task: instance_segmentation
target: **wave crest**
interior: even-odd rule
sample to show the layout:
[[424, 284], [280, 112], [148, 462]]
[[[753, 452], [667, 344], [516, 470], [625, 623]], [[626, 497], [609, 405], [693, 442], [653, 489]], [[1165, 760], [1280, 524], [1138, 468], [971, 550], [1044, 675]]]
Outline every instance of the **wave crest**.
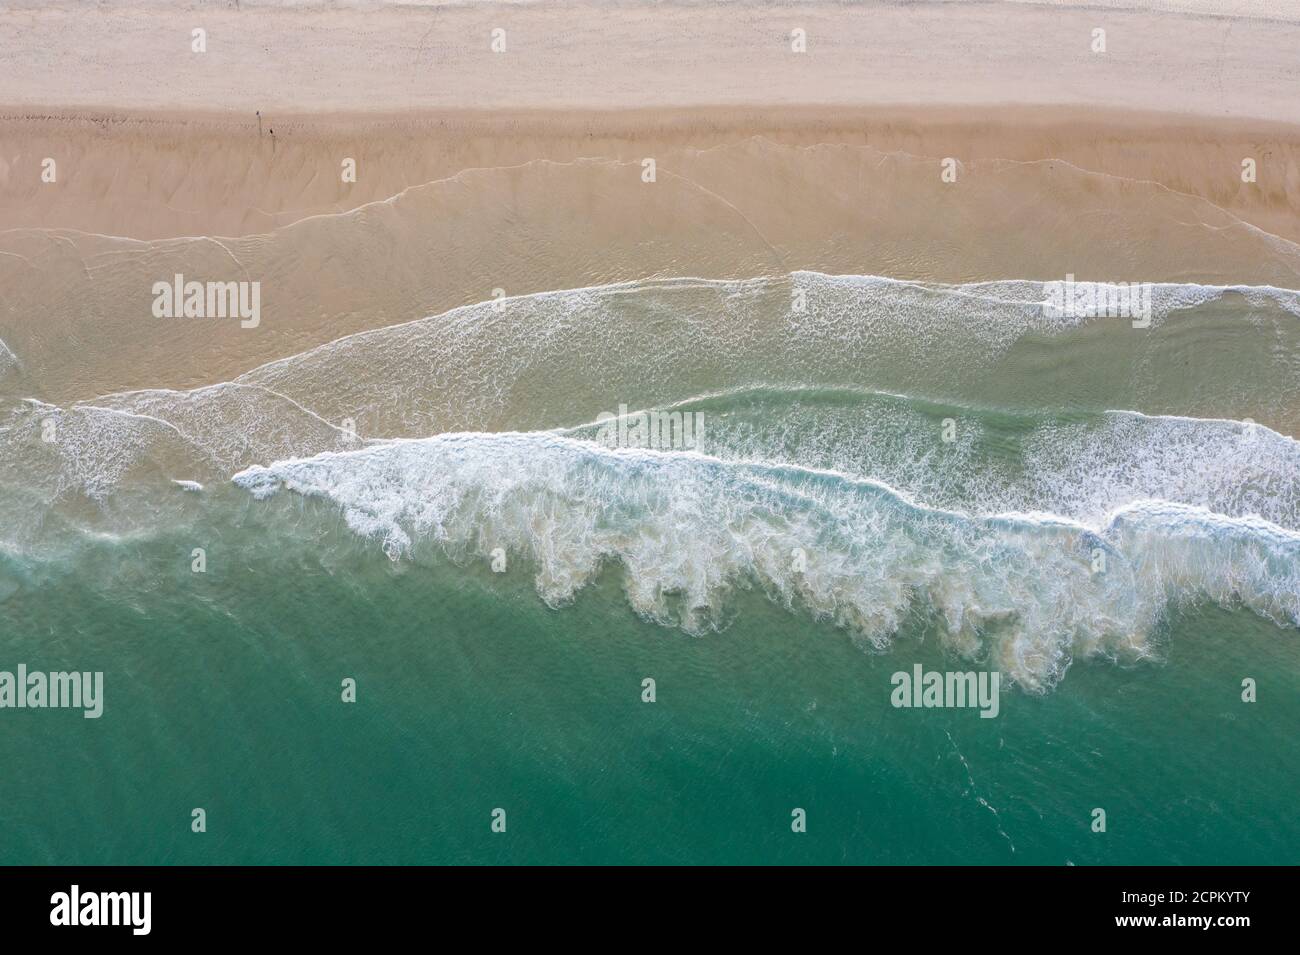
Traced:
[[1158, 625], [1170, 606], [1195, 598], [1245, 606], [1285, 626], [1300, 624], [1300, 536], [1261, 519], [1225, 517], [1191, 505], [1139, 502], [1117, 511], [1099, 531], [1050, 515], [1006, 514], [983, 518], [911, 503], [885, 484], [807, 468], [723, 461], [695, 453], [613, 450], [550, 433], [447, 434], [249, 468], [232, 480], [259, 499], [283, 489], [336, 504], [355, 533], [378, 540], [394, 560], [427, 543], [439, 545], [455, 559], [488, 558], [496, 547], [531, 564], [540, 597], [556, 608], [568, 602], [610, 562], [621, 566], [624, 590], [633, 609], [648, 619], [698, 634], [724, 625], [729, 592], [758, 586], [777, 602], [846, 628], [863, 644], [883, 649], [917, 609], [929, 608], [941, 622], [946, 644], [959, 654], [987, 659], [1028, 690], [1046, 690], [1058, 682], [1076, 656], [1149, 657]]

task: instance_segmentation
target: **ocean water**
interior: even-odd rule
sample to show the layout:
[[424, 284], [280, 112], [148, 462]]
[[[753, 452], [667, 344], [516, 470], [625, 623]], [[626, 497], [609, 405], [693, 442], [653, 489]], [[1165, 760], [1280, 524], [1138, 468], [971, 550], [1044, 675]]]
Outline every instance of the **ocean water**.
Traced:
[[[1043, 282], [926, 283], [799, 271], [741, 280], [662, 279], [518, 296], [336, 340], [196, 391], [136, 390], [63, 405], [36, 399], [19, 348], [0, 369], [8, 409], [0, 429], [0, 669], [104, 671], [104, 716], [90, 721], [74, 710], [0, 711], [0, 862], [137, 863], [1295, 863], [1300, 841], [1292, 797], [1300, 777], [1300, 456], [1300, 293], [1268, 285], [1157, 284], [1148, 329], [1123, 318], [1048, 318]], [[999, 673], [999, 709], [894, 707], [892, 675], [923, 669]], [[610, 446], [607, 416], [628, 410], [699, 416], [690, 445]], [[191, 832], [192, 809], [206, 810], [207, 831]]]

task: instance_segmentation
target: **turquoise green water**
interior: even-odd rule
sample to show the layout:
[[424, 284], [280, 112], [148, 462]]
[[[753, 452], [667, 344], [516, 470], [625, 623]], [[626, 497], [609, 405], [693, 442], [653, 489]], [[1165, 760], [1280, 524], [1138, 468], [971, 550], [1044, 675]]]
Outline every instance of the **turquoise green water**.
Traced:
[[[754, 594], [741, 599], [727, 630], [698, 639], [636, 619], [609, 574], [568, 608], [553, 611], [538, 601], [525, 567], [499, 575], [438, 560], [393, 564], [331, 527], [286, 550], [257, 544], [267, 513], [257, 508], [210, 549], [207, 574], [190, 573], [187, 541], [171, 537], [139, 546], [104, 545], [88, 557], [98, 572], [60, 576], [5, 602], [8, 659], [105, 671], [105, 717], [87, 721], [74, 711], [9, 711], [0, 738], [0, 861], [7, 863], [616, 863], [1289, 863], [1300, 847], [1300, 822], [1293, 810], [1300, 671], [1298, 641], [1250, 614], [1200, 607], [1177, 616], [1160, 636], [1166, 661], [1119, 667], [1104, 661], [1077, 664], [1058, 689], [1042, 697], [1006, 690], [998, 719], [981, 720], [973, 710], [891, 708], [889, 674], [919, 661], [931, 668], [963, 668], [940, 650], [931, 625], [919, 614], [888, 654], [865, 654], [833, 627], [813, 625]], [[314, 507], [271, 503], [302, 528], [330, 521]], [[1259, 703], [1240, 702], [1240, 680], [1258, 679]], [[208, 832], [189, 831], [193, 807], [207, 809]], [[119, 600], [125, 575], [154, 583]], [[342, 678], [357, 679], [357, 703], [340, 701]], [[807, 833], [790, 831], [794, 807], [807, 810]], [[1089, 830], [1094, 807], [1107, 810], [1107, 832]], [[490, 831], [491, 811], [506, 809], [506, 833]], [[641, 680], [657, 682], [657, 702], [641, 702]]]
[[[1300, 858], [1300, 746], [1300, 445], [1289, 435], [1300, 404], [1300, 295], [1284, 290], [1161, 286], [1149, 330], [1122, 320], [1045, 321], [1038, 282], [951, 287], [804, 273], [740, 283], [681, 280], [521, 297], [343, 340], [205, 389], [114, 394], [64, 409], [29, 399], [27, 380], [9, 376], [0, 433], [0, 669], [103, 671], [104, 716], [87, 721], [78, 710], [0, 708], [0, 863], [747, 863], [1290, 864]], [[925, 670], [997, 672], [1003, 682], [995, 719], [968, 708], [894, 708], [892, 674]], [[703, 415], [701, 438], [693, 447], [608, 447], [593, 422], [623, 406]], [[808, 310], [791, 312], [791, 289], [805, 287]], [[206, 812], [206, 832], [191, 831], [193, 809]]]

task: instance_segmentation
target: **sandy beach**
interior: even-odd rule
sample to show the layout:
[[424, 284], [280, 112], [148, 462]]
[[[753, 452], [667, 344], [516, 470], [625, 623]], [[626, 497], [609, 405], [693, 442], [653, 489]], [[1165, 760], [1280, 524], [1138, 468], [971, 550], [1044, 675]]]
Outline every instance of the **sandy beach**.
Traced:
[[[1286, 5], [1199, 3], [1128, 6], [993, 3], [735, 5], [731, 4], [168, 4], [127, 0], [96, 5], [17, 3], [0, 12], [0, 47], [19, 68], [0, 77], [0, 338], [8, 352], [5, 391], [60, 404], [143, 388], [187, 389], [231, 380], [254, 368], [342, 338], [497, 298], [660, 278], [744, 279], [806, 270], [952, 283], [1087, 276], [1098, 280], [1300, 287], [1300, 124], [1293, 92], [1300, 75], [1293, 53], [1300, 26]], [[257, 325], [150, 321], [151, 287], [176, 277], [260, 283], [262, 316]]]
[[[307, 215], [344, 210], [471, 169], [583, 158], [630, 160], [727, 145], [758, 136], [789, 144], [843, 143], [959, 161], [1059, 159], [1104, 175], [1150, 180], [1205, 199], [1291, 239], [1300, 204], [1300, 166], [1296, 158], [1297, 16], [1292, 4], [1165, 3], [1200, 12], [1180, 14], [1099, 6], [988, 3], [719, 5], [467, 4], [179, 4], [125, 0], [94, 5], [18, 2], [0, 10], [0, 45], [11, 68], [0, 79], [0, 214], [8, 227], [67, 228], [135, 238], [261, 233]], [[37, 164], [48, 155], [61, 161], [59, 188], [43, 188]], [[1239, 163], [1248, 156], [1260, 164], [1257, 184], [1242, 189]], [[343, 183], [336, 170], [346, 156], [358, 161], [357, 182]]]
[[[951, 927], [1042, 935], [1110, 921], [1120, 889], [1254, 890], [1254, 874], [1187, 883], [1108, 870], [1125, 865], [1289, 865], [1300, 855], [1295, 731], [1300, 705], [1300, 0], [924, 0], [895, 2], [352, 0], [0, 0], [0, 648], [0, 672], [101, 674], [93, 719], [32, 703], [0, 716], [0, 864], [817, 864], [1034, 866], [1034, 894], [997, 877], [884, 900], [882, 921], [929, 938], [928, 904], [979, 910]], [[256, 886], [226, 907], [207, 880], [159, 897], [159, 935], [175, 931], [185, 897], [245, 930]], [[385, 899], [338, 910], [367, 929], [409, 909]], [[1106, 901], [1098, 885], [1047, 876], [1086, 869], [1116, 882]], [[7, 921], [42, 925], [39, 904]]]

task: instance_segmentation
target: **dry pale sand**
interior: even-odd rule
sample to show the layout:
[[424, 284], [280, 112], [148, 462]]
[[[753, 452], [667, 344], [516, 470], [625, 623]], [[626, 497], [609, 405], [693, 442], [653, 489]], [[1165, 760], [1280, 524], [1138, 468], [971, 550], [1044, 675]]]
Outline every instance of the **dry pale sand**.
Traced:
[[[454, 108], [588, 108], [760, 104], [1065, 104], [1296, 121], [1300, 68], [1293, 21], [1107, 8], [978, 2], [940, 3], [707, 3], [585, 2], [330, 6], [109, 0], [93, 5], [66, 0], [14, 3], [0, 17], [0, 43], [7, 65], [0, 77], [0, 103], [16, 106], [223, 110], [242, 116], [263, 112], [397, 111]], [[1274, 0], [1262, 8], [1246, 3], [1216, 4], [1211, 9], [1282, 14], [1297, 9], [1294, 0]], [[806, 33], [807, 52], [793, 53], [790, 34], [797, 28]], [[206, 53], [192, 53], [192, 30], [206, 30]], [[492, 30], [504, 30], [505, 52], [491, 50]], [[1105, 30], [1105, 53], [1092, 51], [1096, 29]]]

